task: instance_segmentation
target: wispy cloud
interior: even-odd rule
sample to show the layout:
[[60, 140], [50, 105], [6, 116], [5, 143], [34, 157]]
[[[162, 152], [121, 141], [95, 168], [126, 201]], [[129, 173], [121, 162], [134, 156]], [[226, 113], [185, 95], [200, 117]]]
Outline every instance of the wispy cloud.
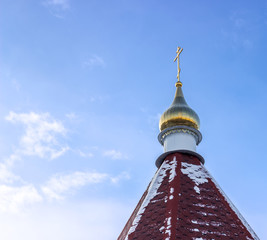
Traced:
[[103, 152], [103, 156], [107, 157], [111, 157], [110, 158], [115, 160], [122, 159], [127, 159], [128, 157], [128, 156], [117, 150], [111, 149], [113, 150], [107, 150]]
[[221, 29], [221, 33], [224, 39], [223, 43], [225, 44], [225, 38], [229, 44], [230, 43], [233, 49], [237, 48], [252, 49], [254, 46], [254, 42], [255, 40], [253, 32], [257, 29], [256, 28], [262, 24], [262, 21], [258, 18], [251, 18], [252, 15], [247, 11], [238, 10], [238, 11], [231, 12], [233, 13], [229, 16], [229, 21], [230, 27], [225, 28]]
[[5, 163], [0, 163], [0, 183], [11, 183], [15, 181], [20, 180], [20, 177], [19, 177], [12, 173], [12, 170], [11, 172], [9, 164]]
[[109, 101], [110, 97], [109, 95], [93, 95], [89, 97], [89, 101], [92, 103], [101, 103]]
[[33, 112], [29, 113], [20, 113], [10, 112], [6, 118], [6, 120], [15, 123], [19, 123], [23, 124], [25, 128], [25, 132], [20, 141], [20, 145], [16, 152], [17, 155], [37, 156], [41, 158], [45, 158], [54, 159], [62, 156], [65, 152], [69, 150], [69, 146], [62, 146], [58, 141], [57, 136], [65, 136], [66, 130], [61, 122], [56, 120], [51, 117], [49, 113], [44, 113], [38, 114]]
[[70, 9], [70, 5], [69, 0], [45, 0], [44, 2], [43, 0], [43, 5], [47, 8], [52, 15], [58, 18], [64, 18], [64, 15], [66, 11]]
[[90, 68], [97, 67], [105, 67], [105, 64], [106, 66], [104, 59], [97, 55], [91, 55], [93, 56], [83, 62], [82, 65], [84, 67]]
[[11, 82], [13, 87], [15, 88], [17, 92], [19, 92], [21, 87], [19, 83], [16, 79], [13, 79]]
[[120, 181], [126, 179], [124, 180], [129, 180], [130, 178], [130, 177], [129, 173], [125, 172], [123, 172], [117, 176], [113, 177], [111, 177], [111, 182], [116, 184], [117, 183]]
[[84, 158], [90, 158], [94, 156], [94, 154], [90, 152], [86, 152], [79, 150], [78, 151], [79, 155]]
[[52, 177], [42, 188], [43, 193], [47, 196], [47, 198], [51, 200], [54, 199], [58, 200], [63, 199], [66, 193], [70, 193], [76, 189], [88, 184], [94, 184], [102, 182], [108, 178], [108, 175], [104, 173], [90, 172], [80, 172], [79, 171], [66, 175], [57, 175]]
[[73, 120], [78, 119], [78, 117], [75, 113], [71, 112], [71, 113], [66, 114], [66, 116], [69, 120]]
[[12, 169], [15, 163], [21, 160], [21, 157], [17, 154], [12, 154], [8, 157], [3, 159], [3, 162], [0, 163], [0, 186], [2, 186], [2, 184], [13, 184], [14, 182], [18, 182], [23, 183], [23, 181], [20, 176], [15, 175], [12, 170]]
[[68, 9], [70, 7], [69, 2], [69, 0], [48, 0], [44, 1], [44, 4], [51, 6], [54, 6], [59, 7], [65, 10], [66, 9]]
[[86, 185], [103, 183], [104, 182], [109, 182], [115, 184], [122, 180], [126, 180], [130, 179], [130, 175], [126, 172], [123, 172], [117, 176], [111, 176], [106, 173], [92, 172], [87, 172], [78, 171], [68, 174], [58, 174], [51, 177], [41, 188], [42, 192], [46, 196], [48, 200], [63, 200], [68, 194], [72, 194], [78, 189]]
[[[36, 156], [42, 158], [55, 159], [64, 154], [69, 148], [68, 146], [62, 146], [58, 141], [58, 136], [66, 134], [66, 130], [61, 122], [54, 119], [47, 113], [42, 114], [32, 113], [19, 113], [11, 112], [6, 116], [6, 120], [15, 124], [23, 124], [25, 132], [21, 137], [18, 146], [10, 156], [4, 159], [0, 164], [0, 211], [5, 212], [17, 212], [26, 206], [42, 201], [43, 197], [39, 194], [37, 189], [32, 184], [26, 183], [21, 177], [14, 174], [12, 170], [15, 164], [26, 156]], [[14, 184], [18, 184], [21, 186], [14, 186]]]
[[39, 202], [43, 201], [42, 200], [42, 198], [37, 191], [32, 185], [27, 185], [19, 187], [15, 187], [4, 185], [0, 185], [0, 211], [5, 212], [16, 212], [18, 211], [25, 206], [31, 204]]
[[[91, 158], [95, 155], [89, 151], [74, 150], [67, 145], [62, 144], [62, 141], [65, 136], [67, 131], [62, 122], [54, 118], [48, 113], [37, 113], [33, 112], [27, 113], [17, 113], [12, 111], [4, 118], [9, 122], [15, 124], [19, 124], [23, 126], [23, 133], [19, 139], [18, 145], [10, 156], [4, 159], [0, 164], [0, 212], [18, 212], [27, 206], [33, 205], [40, 202], [44, 202], [54, 200], [63, 200], [70, 195], [74, 194], [81, 188], [87, 185], [93, 185], [102, 183], [109, 184], [117, 184], [121, 181], [131, 178], [127, 172], [123, 172], [115, 176], [107, 173], [82, 171], [76, 171], [66, 174], [59, 173], [55, 174], [42, 184], [35, 186], [31, 183], [24, 181], [21, 177], [14, 174], [13, 169], [16, 163], [23, 160], [28, 156], [49, 159], [54, 159], [60, 157], [67, 151], [72, 150], [81, 157]], [[119, 151], [113, 150], [109, 150], [100, 153], [107, 157], [114, 159], [128, 158], [128, 157]], [[98, 147], [91, 148], [96, 151]], [[73, 117], [71, 113], [70, 118]]]
[[39, 205], [38, 208], [27, 209], [27, 214], [14, 214], [0, 213], [0, 224], [1, 228], [0, 235], [0, 239], [7, 240], [18, 240], [22, 239], [33, 240], [74, 240], [89, 239], [96, 240], [112, 240], [116, 239], [125, 221], [126, 221], [125, 216], [128, 216], [131, 211], [132, 206], [126, 201], [119, 199], [116, 201], [100, 199], [96, 200], [88, 199], [85, 203], [80, 201], [78, 205], [77, 202], [70, 202], [62, 204], [45, 204]]

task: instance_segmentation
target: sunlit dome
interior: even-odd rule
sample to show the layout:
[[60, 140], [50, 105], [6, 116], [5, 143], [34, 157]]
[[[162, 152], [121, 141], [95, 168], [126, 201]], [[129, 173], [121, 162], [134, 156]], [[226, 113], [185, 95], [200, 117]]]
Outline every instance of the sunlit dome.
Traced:
[[195, 111], [188, 106], [183, 95], [182, 88], [182, 84], [180, 81], [176, 83], [176, 87], [177, 87], [175, 95], [173, 102], [169, 108], [163, 113], [160, 119], [159, 126], [160, 130], [162, 131], [167, 128], [177, 126], [186, 126], [194, 128], [198, 130], [200, 126], [200, 121], [198, 116]]

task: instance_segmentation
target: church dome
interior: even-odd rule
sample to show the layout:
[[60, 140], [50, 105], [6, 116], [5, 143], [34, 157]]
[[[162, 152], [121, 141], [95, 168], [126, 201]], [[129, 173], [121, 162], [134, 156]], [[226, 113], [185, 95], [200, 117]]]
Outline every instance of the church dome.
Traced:
[[200, 121], [198, 116], [195, 111], [188, 106], [183, 95], [182, 88], [182, 84], [179, 80], [176, 84], [176, 88], [177, 87], [174, 99], [171, 105], [162, 115], [160, 119], [159, 125], [160, 131], [162, 131], [167, 128], [177, 126], [186, 126], [194, 128], [198, 130], [200, 126]]

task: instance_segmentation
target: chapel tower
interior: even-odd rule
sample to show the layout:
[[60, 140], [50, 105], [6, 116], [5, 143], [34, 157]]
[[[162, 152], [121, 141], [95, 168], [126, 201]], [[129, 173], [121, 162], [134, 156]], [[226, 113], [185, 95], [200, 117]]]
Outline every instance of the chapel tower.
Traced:
[[204, 166], [204, 158], [196, 152], [196, 146], [201, 142], [202, 136], [199, 131], [200, 123], [199, 117], [194, 110], [189, 107], [185, 100], [182, 90], [182, 83], [180, 80], [180, 73], [179, 58], [183, 49], [178, 47], [174, 61], [177, 61], [178, 69], [175, 97], [170, 107], [161, 116], [159, 125], [160, 129], [158, 139], [164, 148], [164, 152], [156, 161], [156, 165], [158, 169], [117, 240], [175, 240], [179, 239], [186, 240], [260, 240], [245, 220], [209, 173]]

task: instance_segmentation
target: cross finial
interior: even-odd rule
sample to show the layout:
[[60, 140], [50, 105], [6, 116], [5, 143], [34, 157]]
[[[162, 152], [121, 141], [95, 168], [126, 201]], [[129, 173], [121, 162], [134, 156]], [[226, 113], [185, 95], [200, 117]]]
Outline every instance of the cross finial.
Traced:
[[174, 60], [174, 62], [177, 61], [177, 69], [178, 67], [177, 76], [177, 82], [176, 84], [180, 85], [182, 84], [180, 80], [180, 72], [181, 70], [179, 64], [179, 57], [181, 53], [183, 50], [183, 48], [179, 47], [177, 47], [177, 49], [176, 54], [177, 54]]

